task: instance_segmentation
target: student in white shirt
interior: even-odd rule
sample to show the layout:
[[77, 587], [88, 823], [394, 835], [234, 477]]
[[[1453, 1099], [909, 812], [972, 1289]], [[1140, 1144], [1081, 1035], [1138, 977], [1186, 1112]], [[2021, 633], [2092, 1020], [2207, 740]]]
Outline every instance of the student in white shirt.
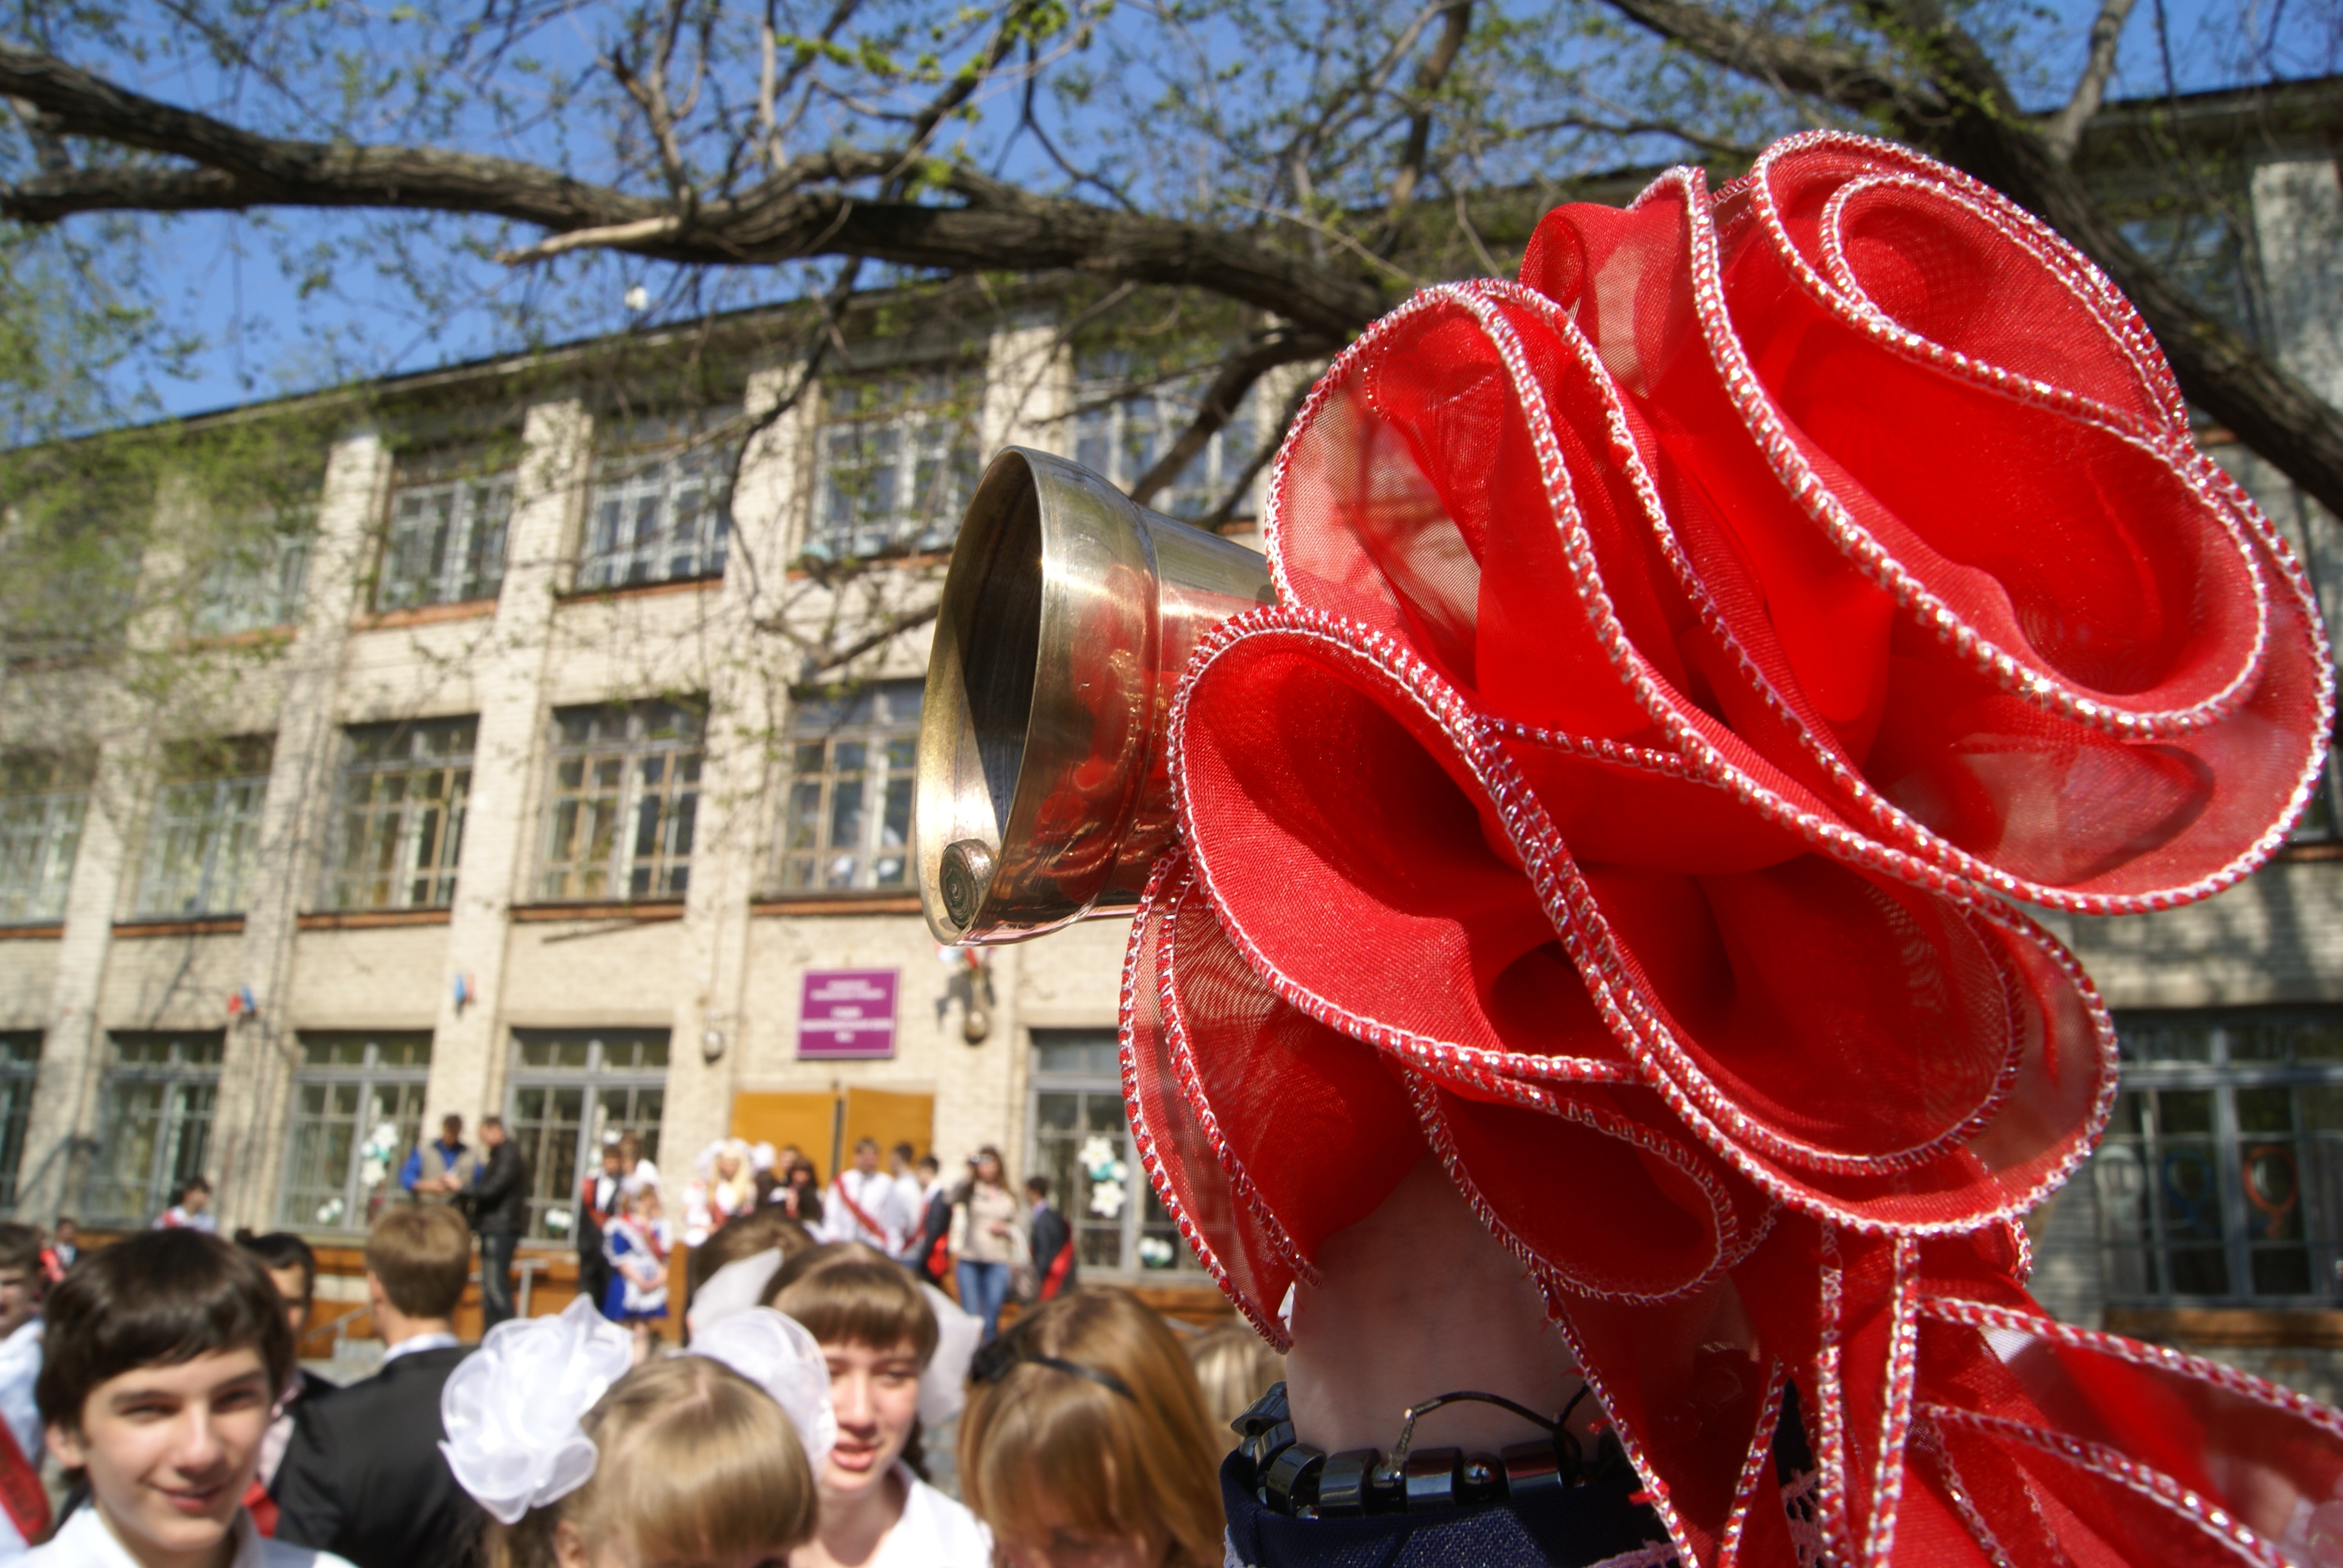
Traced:
[[[17, 1485], [0, 1485], [0, 1562], [20, 1557], [44, 1524], [43, 1508], [35, 1503], [44, 1453], [43, 1431], [34, 1389], [42, 1366], [42, 1322], [39, 1314], [49, 1279], [41, 1257], [41, 1235], [33, 1226], [0, 1221], [0, 1418], [10, 1446], [0, 1450], [0, 1466], [18, 1478]], [[21, 1483], [26, 1476], [35, 1482], [29, 1493]]]
[[259, 1462], [276, 1397], [295, 1366], [295, 1345], [278, 1294], [257, 1261], [213, 1234], [176, 1228], [139, 1235], [86, 1257], [48, 1297], [37, 1397], [50, 1447], [65, 1467], [86, 1474], [92, 1501], [22, 1561], [35, 1568], [349, 1568], [341, 1557], [262, 1539], [243, 1501]]
[[895, 1179], [880, 1169], [880, 1149], [876, 1141], [866, 1137], [858, 1142], [854, 1151], [855, 1165], [841, 1172], [832, 1184], [825, 1202], [823, 1231], [825, 1241], [858, 1242], [877, 1249], [890, 1258], [898, 1257], [915, 1222]]
[[833, 1242], [789, 1257], [766, 1288], [765, 1301], [804, 1325], [819, 1342], [830, 1374], [830, 1397], [837, 1425], [837, 1440], [817, 1474], [820, 1518], [814, 1539], [791, 1554], [790, 1568], [992, 1568], [990, 1537], [967, 1509], [931, 1487], [915, 1472], [921, 1373], [937, 1352], [940, 1326], [921, 1289], [903, 1267], [868, 1246]]

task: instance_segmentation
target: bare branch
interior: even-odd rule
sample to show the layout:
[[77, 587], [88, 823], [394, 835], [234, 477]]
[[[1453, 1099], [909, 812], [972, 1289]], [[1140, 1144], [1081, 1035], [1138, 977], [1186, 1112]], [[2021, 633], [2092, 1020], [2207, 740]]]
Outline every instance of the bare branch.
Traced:
[[963, 104], [1008, 55], [1033, 16], [1047, 0], [1017, 0], [1001, 18], [980, 64], [972, 62], [963, 66], [914, 120], [897, 170], [888, 177], [890, 184], [900, 178], [924, 152], [938, 126]]
[[1408, 136], [1391, 190], [1382, 236], [1373, 248], [1380, 255], [1388, 256], [1401, 231], [1403, 218], [1422, 177], [1428, 153], [1433, 117], [1433, 102], [1445, 80], [1470, 30], [1473, 0], [1450, 0], [1444, 11], [1442, 35], [1419, 66], [1413, 86]]
[[933, 621], [940, 609], [940, 598], [923, 606], [896, 614], [869, 632], [839, 649], [807, 660], [800, 669], [798, 680], [804, 682], [845, 665], [900, 635]]
[[1609, 0], [1615, 8], [1645, 28], [1675, 41], [1715, 63], [1795, 94], [1820, 98], [1860, 112], [1884, 109], [1897, 115], [1941, 113], [1942, 106], [1929, 89], [1902, 81], [1876, 60], [1861, 51], [1789, 35], [1739, 19], [1725, 10], [1684, 0]]
[[1386, 292], [1363, 276], [1318, 266], [1259, 236], [1195, 222], [1121, 212], [1068, 196], [1040, 196], [955, 167], [944, 179], [969, 205], [954, 206], [803, 187], [811, 181], [874, 178], [904, 166], [898, 152], [845, 150], [808, 155], [739, 197], [703, 202], [687, 215], [679, 203], [594, 186], [525, 162], [417, 147], [355, 146], [273, 139], [132, 93], [47, 56], [0, 44], [0, 92], [32, 101], [66, 134], [183, 156], [207, 166], [195, 171], [120, 165], [0, 187], [0, 216], [45, 223], [91, 211], [238, 209], [256, 206], [362, 207], [494, 215], [560, 234], [655, 221], [642, 237], [588, 242], [682, 264], [733, 266], [833, 254], [959, 272], [1071, 270], [1121, 282], [1203, 286], [1330, 337], [1347, 337], [1387, 307]]
[[1270, 336], [1226, 363], [1205, 393], [1192, 420], [1170, 448], [1131, 487], [1132, 501], [1144, 505], [1178, 476], [1226, 423], [1260, 377], [1279, 365], [1329, 356], [1335, 347], [1315, 337], [1281, 333]]
[[2078, 146], [2085, 125], [2098, 110], [2116, 62], [2118, 40], [2136, 0], [2103, 0], [2089, 33], [2089, 48], [2086, 65], [2067, 103], [2047, 122], [2043, 136], [2058, 163], [2070, 163]]
[[1312, 378], [1302, 377], [1288, 398], [1273, 428], [1269, 430], [1242, 473], [1238, 476], [1220, 505], [1197, 525], [1210, 531], [1218, 531], [1234, 518], [1238, 508], [1250, 493], [1253, 483], [1279, 449], [1312, 388]]
[[669, 237], [681, 229], [684, 220], [680, 214], [669, 214], [625, 223], [576, 230], [556, 235], [526, 247], [498, 252], [495, 259], [508, 265], [524, 265], [541, 261], [572, 250], [594, 247], [626, 248], [646, 241]]
[[679, 33], [686, 0], [669, 0], [657, 45], [649, 52], [647, 64], [638, 70], [623, 49], [614, 49], [603, 62], [644, 115], [659, 152], [663, 173], [673, 195], [689, 204], [694, 195], [678, 134], [679, 114], [668, 93], [668, 73]]

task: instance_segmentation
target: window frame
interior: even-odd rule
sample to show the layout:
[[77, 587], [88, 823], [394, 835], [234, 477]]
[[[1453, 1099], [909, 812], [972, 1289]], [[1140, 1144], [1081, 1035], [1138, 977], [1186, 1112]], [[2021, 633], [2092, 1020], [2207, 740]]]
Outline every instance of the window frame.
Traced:
[[[395, 1197], [399, 1169], [421, 1135], [424, 1103], [430, 1071], [433, 1035], [427, 1030], [298, 1030], [297, 1040], [305, 1057], [295, 1069], [284, 1123], [285, 1140], [276, 1205], [278, 1225], [297, 1231], [341, 1236], [362, 1235], [382, 1206]], [[308, 1117], [300, 1107], [301, 1091], [313, 1087], [332, 1088], [357, 1085], [360, 1110], [351, 1126], [350, 1146], [344, 1153], [340, 1215], [331, 1221], [294, 1211], [303, 1131], [307, 1127], [330, 1125], [337, 1117]], [[392, 1122], [397, 1135], [383, 1178], [370, 1187], [363, 1181], [368, 1138], [359, 1137], [369, 1120]], [[312, 1046], [360, 1043], [360, 1060], [357, 1063], [319, 1062], [307, 1059]], [[420, 1060], [385, 1061], [386, 1043], [415, 1044], [421, 1043]], [[386, 1118], [379, 1113], [381, 1090], [397, 1092], [401, 1104], [399, 1114]], [[410, 1091], [412, 1120], [405, 1113]]]
[[[1074, 1229], [1079, 1266], [1086, 1277], [1131, 1283], [1164, 1282], [1202, 1283], [1209, 1278], [1147, 1178], [1129, 1123], [1115, 1029], [1030, 1029], [1026, 1106], [1026, 1170], [1051, 1177], [1051, 1201]], [[1088, 1173], [1073, 1160], [1062, 1163], [1053, 1157], [1052, 1143], [1066, 1144], [1075, 1152], [1089, 1137], [1101, 1135], [1087, 1120], [1088, 1104], [1109, 1100], [1118, 1108], [1125, 1197], [1118, 1215], [1104, 1221], [1090, 1212]], [[1043, 1126], [1042, 1096], [1049, 1094], [1081, 1095], [1074, 1134], [1063, 1139], [1051, 1136]], [[1108, 1232], [1117, 1237], [1117, 1263], [1096, 1263], [1086, 1241]], [[1149, 1239], [1169, 1243], [1167, 1264], [1148, 1265], [1142, 1241]], [[1054, 1050], [1080, 1050], [1083, 1060], [1079, 1067], [1052, 1067], [1047, 1053]], [[1066, 1178], [1069, 1171], [1082, 1178], [1080, 1187]]]
[[[533, 1243], [556, 1246], [575, 1244], [578, 1184], [603, 1133], [612, 1128], [635, 1131], [642, 1138], [644, 1157], [657, 1166], [672, 1054], [671, 1030], [656, 1028], [516, 1029], [511, 1031], [504, 1115], [511, 1138], [520, 1145], [532, 1179], [523, 1237]], [[534, 1092], [552, 1097], [570, 1089], [578, 1091], [578, 1116], [573, 1122], [524, 1114], [524, 1095]], [[608, 1096], [623, 1095], [627, 1105], [639, 1112], [645, 1093], [658, 1096], [659, 1115], [609, 1120]], [[582, 1047], [577, 1066], [555, 1060], [565, 1047]], [[548, 1060], [532, 1063], [531, 1052], [540, 1046]], [[642, 1058], [656, 1050], [657, 1067], [642, 1066]], [[624, 1065], [611, 1066], [612, 1057], [624, 1054]]]
[[[135, 912], [143, 917], [169, 920], [235, 915], [244, 912], [259, 858], [259, 837], [273, 764], [273, 738], [244, 738], [226, 743], [223, 754], [165, 769], [148, 815], [135, 900]], [[162, 902], [164, 862], [177, 828], [190, 828], [202, 835], [200, 862], [193, 873], [193, 894], [170, 906]]]
[[0, 1211], [13, 1212], [19, 1199], [23, 1162], [31, 1107], [37, 1091], [38, 1078], [45, 1044], [45, 1032], [39, 1030], [0, 1031]]
[[[707, 710], [704, 699], [673, 700], [662, 699], [627, 703], [581, 705], [555, 709], [534, 891], [543, 903], [648, 902], [688, 897], [706, 753]], [[604, 890], [555, 890], [553, 877], [583, 877], [595, 862], [580, 855], [558, 853], [579, 832], [564, 829], [565, 819], [582, 824], [594, 800], [611, 799], [609, 842], [601, 858]], [[625, 714], [625, 733], [618, 739], [564, 739], [563, 725], [583, 719]], [[639, 849], [644, 837], [643, 809], [653, 797], [663, 804], [657, 817], [657, 846], [647, 861]], [[599, 790], [589, 783], [595, 765], [616, 761], [621, 769], [614, 793]], [[689, 732], [660, 736], [656, 717], [664, 714], [689, 720]], [[577, 762], [579, 776], [574, 785], [564, 783], [564, 768]], [[647, 865], [643, 891], [636, 891], [637, 871]], [[659, 778], [647, 780], [648, 764], [657, 762]], [[575, 807], [575, 817], [565, 819], [565, 809]]]
[[[986, 447], [981, 427], [988, 377], [981, 362], [951, 361], [833, 377], [823, 381], [814, 434], [815, 485], [800, 558], [820, 562], [886, 558], [948, 551], [983, 471]], [[868, 477], [884, 474], [882, 506], [861, 506], [851, 492], [865, 492]], [[840, 461], [842, 440], [857, 443], [853, 461]], [[842, 487], [841, 475], [862, 476]], [[908, 486], [897, 482], [908, 471]]]
[[[2343, 1051], [2334, 1057], [2280, 1061], [2231, 1057], [2232, 1041], [2249, 1026], [2269, 1029], [2308, 1023], [2343, 1032], [2343, 1008], [2281, 1005], [2272, 1007], [2124, 1010], [2116, 1016], [2124, 1048], [2119, 1099], [2107, 1131], [2089, 1161], [2100, 1277], [2108, 1303], [2120, 1307], [2288, 1309], [2335, 1305], [2343, 1295], [2343, 1118], [2326, 1130], [2308, 1123], [2299, 1096], [2290, 1098], [2296, 1126], [2283, 1134], [2241, 1128], [2237, 1099], [2241, 1091], [2322, 1089], [2343, 1098]], [[2295, 1191], [2288, 1208], [2302, 1208], [2316, 1194], [2325, 1208], [2323, 1232], [2306, 1211], [2299, 1241], [2308, 1291], [2259, 1292], [2255, 1287], [2254, 1256], [2295, 1250], [2285, 1238], [2256, 1240], [2249, 1222], [2245, 1154], [2258, 1152], [2257, 1142], [2292, 1161]], [[2220, 1234], [2198, 1246], [2167, 1234], [2167, 1202], [2148, 1201], [2142, 1153], [2158, 1153], [2157, 1166], [2200, 1146], [2209, 1154]], [[2167, 1131], [2154, 1123], [2158, 1101], [2138, 1100], [2140, 1132], [2127, 1128], [2123, 1098], [2163, 1093], [2209, 1094], [2209, 1130]], [[2220, 1255], [2227, 1289], [2217, 1292], [2177, 1287], [2175, 1250]], [[2204, 1030], [2203, 1058], [2142, 1057], [2134, 1044], [2155, 1029]], [[2143, 1287], [2126, 1288], [2127, 1255], [2134, 1259]], [[2120, 1214], [2114, 1207], [2129, 1183], [2137, 1211]], [[2334, 1178], [2318, 1192], [2328, 1166]]]
[[293, 627], [301, 620], [316, 540], [313, 528], [305, 526], [290, 530], [266, 529], [246, 543], [211, 560], [205, 568], [188, 622], [189, 634], [197, 638], [229, 638]]
[[[1212, 367], [1134, 379], [1129, 373], [1128, 356], [1111, 352], [1084, 356], [1090, 365], [1078, 364], [1068, 433], [1075, 461], [1127, 493], [1192, 424], [1213, 377]], [[1260, 434], [1261, 393], [1258, 386], [1248, 389], [1227, 421], [1209, 437], [1204, 447], [1150, 500], [1150, 508], [1186, 521], [1200, 520], [1225, 499], [1225, 492], [1254, 457]], [[1232, 518], [1251, 518], [1250, 494], [1232, 508]], [[1145, 437], [1143, 457], [1135, 437]]]
[[[451, 908], [457, 888], [470, 779], [478, 746], [478, 715], [347, 728], [343, 735], [343, 763], [336, 782], [333, 830], [320, 895], [324, 907], [335, 910], [419, 910]], [[353, 863], [354, 819], [362, 817], [361, 848], [372, 850], [377, 824], [395, 819], [398, 869]], [[372, 790], [394, 777], [409, 780], [394, 801], [352, 800], [352, 789], [363, 780]], [[464, 749], [435, 754], [424, 749], [430, 736], [452, 734], [459, 729], [469, 731]], [[364, 757], [367, 743], [377, 737], [391, 744], [405, 740], [409, 752], [404, 759]], [[387, 879], [387, 900], [364, 902], [349, 896], [350, 890]], [[417, 795], [414, 779], [444, 776], [446, 794], [437, 797]], [[426, 837], [435, 838], [427, 863], [417, 865], [417, 857]], [[439, 819], [435, 835], [423, 819], [435, 810]], [[413, 896], [418, 881], [429, 884], [425, 898]]]
[[[733, 522], [731, 481], [739, 437], [733, 429], [742, 410], [735, 404], [689, 415], [620, 421], [598, 433], [598, 447], [578, 532], [572, 592], [607, 592], [668, 583], [719, 580], [727, 568]], [[688, 550], [676, 526], [686, 498], [693, 500]], [[656, 524], [648, 539], [640, 531], [639, 506], [648, 499], [654, 507]], [[618, 530], [629, 507], [638, 508], [635, 527], [621, 548]], [[617, 508], [605, 529], [605, 504]]]
[[[916, 796], [916, 756], [924, 681], [908, 679], [867, 682], [831, 700], [801, 699], [795, 707], [787, 728], [780, 815], [768, 875], [780, 896], [890, 896], [916, 890], [910, 828]], [[850, 782], [858, 790], [860, 821], [850, 849], [833, 843], [842, 786]], [[860, 747], [862, 767], [841, 770], [840, 747]], [[851, 864], [842, 883], [830, 879], [841, 856]], [[808, 751], [819, 748], [820, 771], [807, 777]], [[886, 880], [880, 876], [891, 856], [895, 874]], [[799, 842], [799, 829], [811, 829], [811, 838]], [[898, 842], [889, 843], [890, 829], [899, 829]]]
[[[58, 758], [17, 754], [0, 771], [0, 925], [46, 925], [63, 920], [91, 791], [86, 770]], [[20, 867], [25, 874], [19, 882], [15, 874]]]
[[[84, 1175], [78, 1210], [85, 1224], [146, 1226], [169, 1205], [172, 1187], [186, 1176], [202, 1173], [209, 1155], [225, 1052], [225, 1030], [108, 1030], [106, 1038], [107, 1057], [99, 1089], [101, 1138], [96, 1154]], [[166, 1096], [144, 1174], [121, 1181], [111, 1171], [116, 1138], [126, 1132], [133, 1118], [116, 1106], [118, 1090], [161, 1086]], [[128, 1191], [138, 1186], [143, 1208], [134, 1214], [108, 1209], [96, 1195], [107, 1184]], [[125, 1062], [122, 1049], [131, 1040], [163, 1044], [166, 1060]], [[201, 1041], [208, 1060], [186, 1060], [180, 1045]], [[185, 1159], [185, 1132], [191, 1123], [197, 1131], [195, 1160]], [[172, 1095], [172, 1091], [205, 1091], [206, 1098], [196, 1107]]]
[[[449, 604], [491, 601], [499, 597], [519, 478], [518, 467], [494, 467], [468, 453], [469, 459], [411, 461], [395, 479], [385, 504], [380, 556], [373, 587], [373, 605], [377, 613]], [[431, 518], [430, 503], [444, 497], [447, 503], [437, 543], [438, 566], [409, 573], [398, 569], [411, 552], [401, 546], [435, 531], [425, 526], [402, 526], [401, 504], [417, 500], [417, 524]], [[401, 584], [415, 585], [413, 593], [399, 591]]]

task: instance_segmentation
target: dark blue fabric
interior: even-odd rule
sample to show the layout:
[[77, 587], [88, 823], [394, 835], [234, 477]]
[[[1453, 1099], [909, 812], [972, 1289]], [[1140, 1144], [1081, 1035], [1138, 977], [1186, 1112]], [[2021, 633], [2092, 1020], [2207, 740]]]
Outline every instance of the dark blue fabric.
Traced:
[[1249, 1488], [1250, 1466], [1241, 1452], [1232, 1452], [1222, 1467], [1221, 1483], [1235, 1555], [1254, 1568], [1581, 1568], [1667, 1538], [1653, 1512], [1626, 1499], [1638, 1484], [1624, 1465], [1598, 1474], [1587, 1483], [1524, 1507], [1505, 1503], [1345, 1519], [1301, 1520], [1286, 1517], [1260, 1503]]

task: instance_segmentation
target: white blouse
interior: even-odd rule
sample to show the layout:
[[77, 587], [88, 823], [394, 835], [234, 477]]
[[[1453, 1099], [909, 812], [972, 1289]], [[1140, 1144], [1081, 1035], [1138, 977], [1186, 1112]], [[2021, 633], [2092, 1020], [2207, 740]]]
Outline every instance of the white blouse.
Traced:
[[865, 1568], [991, 1568], [992, 1557], [990, 1533], [966, 1507], [920, 1480], [899, 1461], [894, 1471], [906, 1485], [906, 1503], [901, 1514]]
[[[18, 1560], [26, 1568], [137, 1568], [136, 1561], [105, 1523], [94, 1503], [78, 1509], [50, 1542]], [[345, 1559], [331, 1553], [260, 1537], [248, 1511], [239, 1509], [231, 1528], [236, 1543], [230, 1568], [351, 1568]]]

